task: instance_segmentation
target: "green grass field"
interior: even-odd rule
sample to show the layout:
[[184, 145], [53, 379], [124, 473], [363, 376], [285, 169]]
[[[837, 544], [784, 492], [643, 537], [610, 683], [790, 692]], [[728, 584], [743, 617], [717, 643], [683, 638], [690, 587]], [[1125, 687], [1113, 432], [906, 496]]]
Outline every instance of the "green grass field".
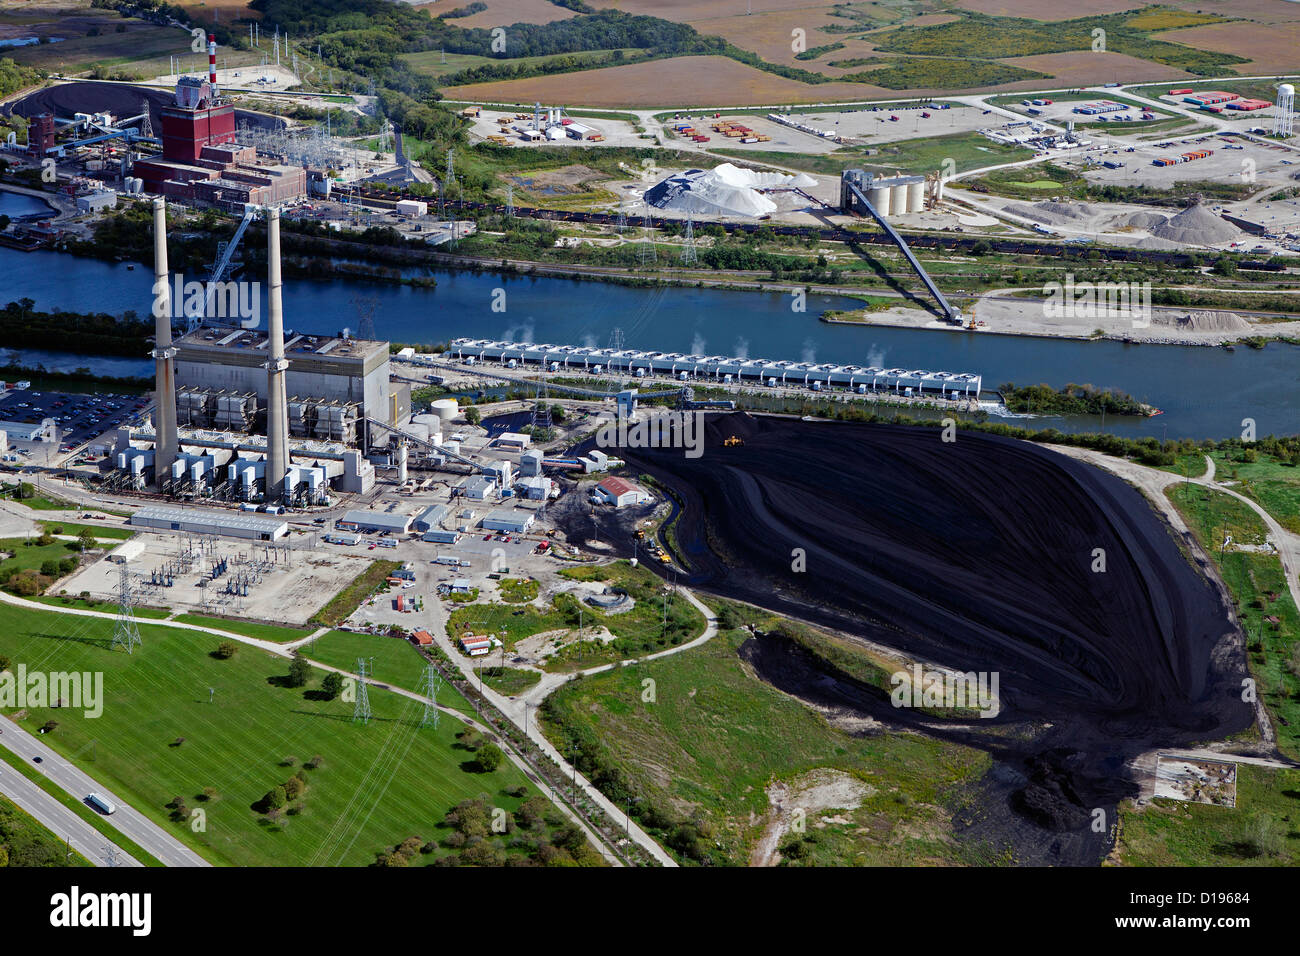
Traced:
[[1264, 455], [1257, 455], [1255, 461], [1242, 461], [1239, 453], [1231, 456], [1224, 452], [1215, 452], [1212, 456], [1215, 460], [1217, 480], [1237, 480], [1233, 489], [1257, 502], [1288, 530], [1300, 534], [1300, 468]]
[[[336, 630], [323, 635], [302, 648], [302, 654], [312, 660], [353, 673], [357, 672], [357, 659], [363, 657], [370, 661], [371, 675], [374, 680], [419, 693], [427, 661], [407, 639]], [[454, 689], [445, 686], [439, 696], [439, 702], [460, 709], [474, 710]]]
[[98, 539], [105, 539], [117, 541], [131, 538], [137, 532], [128, 528], [61, 521], [57, 520], [40, 520], [38, 524], [52, 533], [74, 536], [80, 535], [83, 530], [88, 530]]
[[1236, 809], [1160, 798], [1139, 812], [1130, 802], [1120, 805], [1121, 833], [1117, 857], [1122, 864], [1136, 866], [1300, 866], [1300, 833], [1292, 819], [1300, 810], [1300, 771], [1271, 769], [1238, 764]]
[[209, 627], [263, 640], [279, 643], [294, 641], [310, 634], [312, 630], [286, 626], [263, 624], [254, 622], [184, 613], [174, 616], [175, 621]]
[[[374, 717], [367, 726], [351, 722], [352, 703], [314, 700], [319, 671], [304, 689], [281, 686], [289, 662], [245, 646], [230, 661], [210, 657], [219, 640], [142, 624], [143, 645], [132, 655], [109, 650], [112, 622], [0, 606], [0, 653], [31, 668], [104, 672], [105, 710], [99, 719], [85, 719], [78, 710], [59, 710], [59, 728], [42, 739], [215, 863], [238, 865], [365, 865], [381, 850], [413, 836], [436, 839], [435, 829], [452, 804], [485, 793], [490, 803], [511, 811], [525, 798], [505, 794], [526, 782], [509, 762], [488, 775], [467, 771], [468, 752], [453, 746], [459, 722], [444, 717], [438, 730], [417, 728], [421, 704], [375, 688], [369, 695]], [[316, 755], [323, 758], [320, 768], [306, 771], [309, 784], [299, 810], [270, 823], [250, 807]], [[169, 820], [166, 805], [176, 797], [206, 813], [205, 833]], [[33, 730], [53, 715], [33, 709], [20, 723]], [[207, 786], [216, 789], [211, 799], [202, 799]]]
[[[1260, 544], [1267, 531], [1258, 515], [1246, 505], [1225, 493], [1178, 482], [1166, 491], [1199, 538], [1233, 596], [1247, 637], [1248, 665], [1258, 687], [1259, 696], [1272, 716], [1279, 750], [1294, 759], [1300, 756], [1300, 641], [1300, 617], [1288, 591], [1280, 560], [1273, 554], [1234, 550], [1232, 543]], [[1231, 542], [1220, 554], [1226, 530]]]
[[[952, 838], [950, 821], [961, 789], [988, 766], [987, 755], [912, 734], [886, 734], [855, 738], [833, 728], [820, 715], [756, 679], [736, 654], [750, 633], [732, 629], [698, 648], [653, 661], [582, 678], [552, 693], [542, 711], [547, 734], [564, 753], [580, 750], [579, 764], [617, 803], [635, 795], [633, 815], [672, 845], [681, 859], [743, 866], [763, 828], [762, 816], [768, 811], [767, 786], [822, 768], [844, 771], [867, 785], [867, 794], [860, 808], [838, 814], [845, 822], [822, 824], [810, 815], [808, 844], [800, 850], [806, 862], [855, 866], [949, 864], [968, 860]], [[689, 818], [703, 841], [682, 843], [680, 827]], [[645, 700], [646, 687], [653, 686], [653, 701]]]

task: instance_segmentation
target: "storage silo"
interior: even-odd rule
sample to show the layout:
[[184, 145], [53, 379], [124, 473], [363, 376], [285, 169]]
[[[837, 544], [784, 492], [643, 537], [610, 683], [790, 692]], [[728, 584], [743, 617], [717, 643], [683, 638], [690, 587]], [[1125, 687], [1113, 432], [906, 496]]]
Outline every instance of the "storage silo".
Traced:
[[919, 213], [924, 211], [925, 187], [924, 179], [915, 178], [907, 185], [907, 209], [909, 213]]
[[431, 409], [432, 413], [437, 415], [443, 422], [449, 422], [454, 420], [459, 414], [457, 403], [454, 399], [438, 399], [432, 402]]
[[900, 178], [892, 181], [891, 190], [891, 210], [894, 215], [902, 215], [908, 213], [908, 186], [906, 180]]
[[874, 183], [868, 187], [867, 194], [868, 200], [880, 216], [889, 217], [891, 210], [891, 196], [889, 186]]

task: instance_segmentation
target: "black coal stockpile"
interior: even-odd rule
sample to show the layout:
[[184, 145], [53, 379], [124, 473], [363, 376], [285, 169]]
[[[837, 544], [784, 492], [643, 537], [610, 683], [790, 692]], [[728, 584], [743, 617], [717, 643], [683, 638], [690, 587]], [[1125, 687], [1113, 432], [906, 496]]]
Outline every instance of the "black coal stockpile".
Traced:
[[[29, 118], [42, 113], [51, 112], [58, 118], [71, 119], [78, 113], [110, 113], [117, 117], [135, 116], [141, 113], [141, 103], [148, 103], [151, 123], [156, 136], [161, 130], [160, 110], [175, 103], [174, 92], [117, 83], [83, 81], [56, 85], [36, 91], [4, 108], [3, 112]], [[247, 110], [235, 109], [237, 127], [248, 125], [269, 128], [281, 128], [286, 124], [281, 118]]]
[[[1218, 739], [1249, 726], [1254, 715], [1240, 697], [1244, 666], [1237, 632], [1218, 588], [1186, 558], [1174, 534], [1135, 488], [1093, 467], [1029, 443], [958, 430], [950, 443], [934, 428], [811, 422], [737, 414], [710, 418], [703, 455], [693, 459], [674, 449], [628, 449], [618, 453], [673, 488], [684, 504], [676, 539], [698, 587], [843, 630], [955, 669], [998, 674], [1002, 711], [993, 719], [943, 723], [891, 705], [883, 693], [863, 693], [860, 709], [895, 725], [923, 723], [932, 732], [994, 752], [996, 770], [985, 783], [996, 806], [972, 824], [979, 839], [1012, 842], [1020, 859], [1035, 862], [1096, 862], [1106, 843], [1091, 827], [1094, 808], [1106, 808], [1135, 791], [1123, 764], [1151, 748]], [[752, 662], [760, 675], [794, 694], [788, 668], [759, 645]], [[744, 443], [723, 446], [732, 434]]]

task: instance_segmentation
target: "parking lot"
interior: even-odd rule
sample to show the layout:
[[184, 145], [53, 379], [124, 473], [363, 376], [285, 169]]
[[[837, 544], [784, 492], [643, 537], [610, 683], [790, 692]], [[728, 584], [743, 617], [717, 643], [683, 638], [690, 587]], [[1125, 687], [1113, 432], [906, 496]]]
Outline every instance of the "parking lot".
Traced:
[[0, 395], [0, 420], [38, 425], [46, 418], [53, 418], [58, 423], [61, 445], [64, 450], [70, 450], [138, 416], [148, 403], [146, 396], [104, 393], [90, 394], [24, 390], [10, 390]]

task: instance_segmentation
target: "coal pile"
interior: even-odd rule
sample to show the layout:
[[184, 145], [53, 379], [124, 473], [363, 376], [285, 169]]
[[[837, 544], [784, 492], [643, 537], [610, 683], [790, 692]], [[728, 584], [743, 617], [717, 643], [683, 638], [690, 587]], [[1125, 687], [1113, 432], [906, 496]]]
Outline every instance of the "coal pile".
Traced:
[[[925, 723], [927, 731], [992, 751], [997, 769], [987, 780], [986, 811], [967, 827], [973, 839], [1011, 846], [1022, 862], [1096, 864], [1109, 846], [1089, 824], [1097, 807], [1112, 821], [1115, 802], [1137, 792], [1124, 767], [1130, 758], [1153, 749], [1218, 739], [1250, 726], [1254, 712], [1239, 697], [1245, 670], [1239, 634], [1220, 589], [1185, 557], [1174, 534], [1138, 492], [1112, 475], [1030, 443], [966, 432], [945, 443], [938, 429], [799, 421], [734, 414], [710, 419], [703, 456], [693, 459], [674, 449], [624, 449], [620, 455], [674, 489], [684, 504], [676, 536], [692, 585], [862, 637], [959, 671], [998, 673], [1002, 709], [993, 719]], [[863, 691], [860, 710], [894, 725], [916, 725], [918, 716]], [[783, 690], [808, 698], [790, 683], [791, 668], [772, 664]], [[750, 662], [764, 675], [762, 654]], [[802, 552], [806, 570], [792, 570]], [[744, 444], [723, 447], [732, 434]]]
[[[157, 135], [161, 130], [160, 110], [175, 103], [173, 92], [116, 83], [84, 81], [56, 85], [38, 90], [4, 108], [6, 115], [19, 115], [27, 118], [50, 111], [59, 119], [72, 119], [76, 113], [92, 113], [108, 112], [117, 117], [133, 116], [142, 112], [142, 103], [148, 103], [151, 124]], [[245, 125], [268, 128], [281, 128], [286, 124], [282, 119], [257, 112], [235, 109], [237, 129]]]

